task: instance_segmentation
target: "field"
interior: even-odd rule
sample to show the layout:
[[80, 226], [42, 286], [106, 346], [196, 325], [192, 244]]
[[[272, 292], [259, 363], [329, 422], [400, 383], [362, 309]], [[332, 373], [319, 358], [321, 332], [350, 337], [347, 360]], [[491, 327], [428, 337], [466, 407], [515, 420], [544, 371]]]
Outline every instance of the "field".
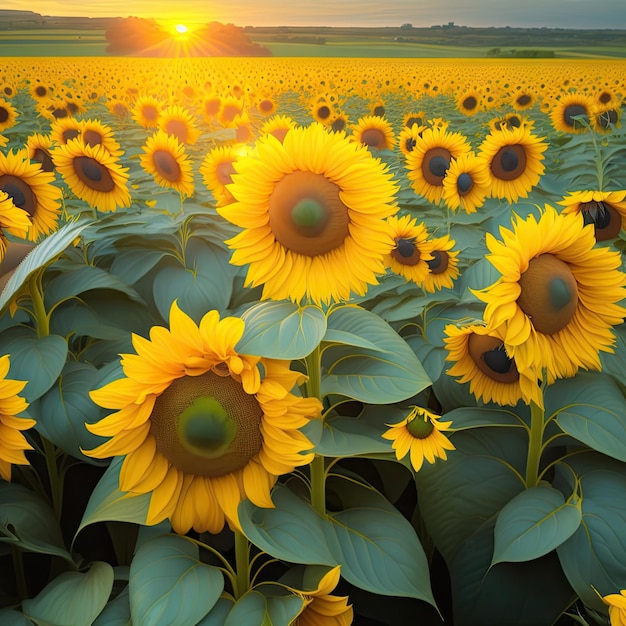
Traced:
[[617, 617], [626, 624], [626, 260], [626, 127], [626, 62], [619, 47], [559, 46], [557, 58], [518, 58], [514, 54], [557, 50], [519, 41], [503, 47], [499, 33], [457, 33], [473, 39], [474, 47], [444, 43], [445, 33], [428, 33], [428, 41], [396, 41], [393, 34], [246, 30], [276, 54], [261, 58], [133, 58], [104, 56], [103, 30], [0, 31], [0, 94], [0, 586], [0, 624], [262, 626], [452, 624], [606, 626]]

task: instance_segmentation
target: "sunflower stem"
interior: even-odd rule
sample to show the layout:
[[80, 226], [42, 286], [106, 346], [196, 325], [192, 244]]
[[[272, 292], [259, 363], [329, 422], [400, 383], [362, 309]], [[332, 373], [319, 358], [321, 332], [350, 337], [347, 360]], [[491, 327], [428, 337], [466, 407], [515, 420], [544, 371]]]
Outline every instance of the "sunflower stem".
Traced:
[[56, 448], [52, 442], [48, 441], [45, 437], [41, 437], [43, 445], [46, 464], [50, 488], [50, 492], [53, 509], [56, 517], [59, 521], [61, 519], [63, 487], [59, 472], [57, 461], [57, 453]]
[[42, 280], [43, 270], [34, 272], [29, 282], [29, 289], [32, 305], [32, 312], [37, 332], [39, 338], [45, 337], [50, 334], [50, 319], [45, 307], [43, 292]]
[[234, 594], [237, 600], [246, 593], [250, 586], [249, 542], [246, 536], [239, 530], [234, 530], [235, 546], [236, 576]]
[[545, 423], [545, 414], [544, 409], [540, 407], [535, 403], [531, 401], [530, 407], [531, 411], [531, 419], [525, 481], [527, 488], [535, 487], [539, 481], [539, 468], [541, 456]]
[[597, 180], [597, 189], [602, 192], [603, 188], [603, 167], [601, 151], [593, 131], [591, 131], [590, 134], [591, 140], [593, 144], [595, 153], [595, 160]]
[[28, 593], [23, 558], [22, 549], [12, 544], [11, 551], [13, 564], [17, 589], [20, 599], [24, 600], [28, 598]]

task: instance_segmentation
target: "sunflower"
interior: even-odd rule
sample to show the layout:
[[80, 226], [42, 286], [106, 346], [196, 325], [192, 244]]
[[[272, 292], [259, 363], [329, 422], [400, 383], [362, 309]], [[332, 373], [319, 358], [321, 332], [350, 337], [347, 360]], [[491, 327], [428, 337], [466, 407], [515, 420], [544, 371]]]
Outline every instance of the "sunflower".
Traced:
[[537, 103], [537, 93], [533, 89], [527, 88], [519, 90], [512, 98], [511, 105], [516, 111], [521, 111], [530, 109]]
[[422, 287], [426, 277], [430, 270], [427, 262], [434, 258], [430, 251], [433, 244], [429, 241], [427, 229], [423, 223], [418, 224], [416, 218], [406, 215], [401, 217], [391, 216], [387, 220], [396, 246], [385, 257], [385, 265], [393, 272], [402, 276]]
[[468, 214], [473, 213], [482, 206], [490, 191], [490, 177], [483, 160], [476, 157], [473, 152], [461, 155], [458, 159], [453, 159], [443, 181], [443, 200], [450, 209], [457, 210], [461, 208]]
[[470, 146], [465, 137], [459, 132], [449, 133], [444, 127], [439, 126], [425, 129], [417, 138], [413, 150], [406, 155], [406, 166], [409, 171], [407, 176], [410, 181], [415, 192], [423, 196], [430, 202], [437, 203], [441, 200], [443, 192], [443, 180], [453, 158], [457, 158], [471, 150]]
[[328, 125], [329, 130], [336, 132], [340, 132], [344, 131], [348, 127], [349, 121], [349, 116], [344, 112], [340, 109], [335, 109], [331, 120]]
[[255, 106], [260, 115], [264, 117], [268, 117], [274, 115], [278, 107], [277, 103], [274, 97], [270, 95], [265, 94], [258, 96], [255, 100]]
[[156, 182], [162, 187], [174, 189], [184, 196], [192, 196], [194, 191], [194, 184], [190, 158], [185, 154], [185, 146], [173, 135], [168, 135], [160, 129], [150, 137], [142, 148], [144, 152], [140, 157], [140, 161], [143, 168], [147, 173], [152, 174]]
[[52, 172], [54, 169], [54, 165], [51, 154], [53, 143], [51, 136], [35, 133], [28, 137], [26, 146], [28, 157], [31, 161], [38, 162], [42, 170], [46, 172]]
[[364, 296], [368, 284], [377, 284], [377, 275], [385, 272], [383, 256], [394, 247], [385, 219], [398, 210], [393, 201], [397, 186], [386, 166], [372, 156], [364, 145], [353, 142], [342, 133], [328, 133], [320, 123], [303, 128], [294, 128], [288, 132], [282, 144], [270, 134], [257, 141], [255, 154], [237, 161], [237, 172], [229, 189], [238, 202], [218, 208], [218, 213], [244, 230], [226, 243], [234, 250], [231, 260], [234, 265], [248, 265], [246, 285], [264, 285], [263, 298], [286, 299], [299, 302], [305, 297], [316, 303], [347, 300], [352, 291]]
[[113, 135], [113, 131], [111, 127], [97, 120], [88, 119], [80, 121], [80, 137], [84, 144], [90, 146], [102, 145], [112, 156], [117, 157], [123, 154], [123, 151]]
[[1, 134], [0, 135], [0, 147], [5, 147], [8, 143], [8, 138]]
[[353, 608], [348, 604], [348, 596], [335, 596], [331, 594], [340, 581], [340, 566], [338, 565], [324, 574], [314, 590], [303, 590], [291, 589], [304, 600], [305, 606], [293, 622], [294, 626], [349, 626], [353, 620]]
[[171, 105], [163, 110], [159, 119], [158, 128], [167, 134], [173, 136], [182, 144], [192, 145], [195, 144], [200, 134], [193, 116], [183, 107], [178, 105]]
[[328, 125], [332, 120], [335, 112], [333, 104], [322, 97], [315, 100], [310, 106], [310, 112], [315, 121], [323, 125]]
[[81, 122], [72, 117], [68, 117], [59, 119], [52, 123], [50, 135], [52, 142], [58, 145], [65, 145], [67, 142], [80, 136], [81, 130]]
[[418, 112], [410, 112], [403, 115], [403, 119], [402, 124], [403, 128], [410, 128], [415, 125], [420, 126], [424, 126], [426, 118], [425, 114], [422, 110]]
[[491, 180], [490, 197], [505, 199], [510, 203], [514, 203], [520, 198], [525, 198], [532, 189], [539, 181], [545, 169], [543, 162], [543, 154], [549, 145], [541, 138], [534, 136], [526, 126], [516, 128], [504, 128], [499, 131], [489, 133], [481, 144], [478, 157], [486, 162]]
[[469, 89], [458, 94], [456, 98], [456, 107], [464, 116], [472, 116], [478, 113], [482, 108], [482, 101], [483, 97], [481, 93], [475, 89]]
[[14, 153], [10, 151], [6, 155], [0, 152], [0, 189], [10, 196], [12, 201], [15, 206], [27, 212], [31, 219], [32, 224], [28, 232], [28, 238], [32, 241], [36, 241], [42, 235], [46, 235], [57, 229], [57, 221], [59, 216], [61, 191], [54, 183], [55, 179], [54, 173], [43, 171], [38, 163], [31, 163], [25, 148]]
[[200, 168], [200, 173], [206, 186], [211, 192], [220, 205], [232, 203], [235, 200], [226, 186], [232, 183], [231, 175], [235, 173], [234, 164], [240, 156], [238, 147], [232, 146], [224, 146], [212, 149], [206, 156]]
[[418, 472], [421, 468], [425, 459], [431, 464], [435, 463], [436, 458], [447, 460], [446, 450], [455, 450], [455, 447], [443, 432], [450, 430], [451, 421], [443, 422], [439, 421], [441, 417], [421, 407], [413, 406], [409, 415], [403, 420], [395, 424], [387, 425], [391, 428], [382, 434], [382, 438], [393, 441], [392, 447], [398, 460], [401, 460], [410, 453], [410, 461], [414, 471]]
[[470, 392], [479, 400], [505, 405], [514, 406], [522, 399], [528, 405], [532, 399], [538, 406], [543, 406], [542, 394], [535, 375], [531, 372], [527, 371], [520, 374], [513, 359], [508, 355], [504, 345], [502, 329], [494, 329], [487, 327], [484, 323], [459, 326], [451, 323], [444, 328], [444, 340], [447, 353], [446, 360], [454, 364], [446, 370], [448, 375], [461, 378], [457, 381], [462, 384], [469, 382]]
[[235, 118], [243, 113], [244, 108], [244, 104], [241, 98], [230, 96], [224, 98], [221, 102], [221, 106], [218, 113], [218, 121], [225, 127], [232, 127]]
[[130, 207], [131, 198], [127, 185], [128, 177], [128, 169], [121, 166], [117, 157], [111, 154], [101, 145], [90, 146], [83, 144], [79, 137], [70, 141], [65, 145], [57, 146], [53, 151], [52, 156], [56, 168], [62, 176], [65, 182], [76, 196], [87, 203], [91, 207], [104, 212], [113, 212], [119, 207]]
[[596, 241], [604, 241], [613, 239], [619, 235], [621, 229], [626, 228], [626, 190], [605, 192], [588, 190], [571, 193], [557, 204], [564, 206], [563, 214], [574, 213], [582, 216], [584, 224], [593, 224], [595, 233]]
[[611, 326], [622, 323], [626, 310], [618, 304], [625, 296], [626, 277], [620, 270], [621, 262], [620, 253], [605, 247], [596, 247], [593, 227], [583, 225], [578, 215], [557, 213], [553, 207], [546, 205], [538, 221], [532, 214], [524, 221], [515, 216], [512, 230], [500, 227], [501, 242], [488, 232], [485, 241], [490, 252], [486, 257], [501, 274], [500, 279], [487, 288], [474, 292], [486, 305], [483, 317], [490, 328], [503, 327], [503, 338], [507, 352], [515, 359], [519, 372], [532, 369], [539, 379], [546, 372], [548, 383], [557, 378], [573, 376], [579, 368], [601, 370], [599, 351], [611, 352], [615, 339]]
[[459, 276], [458, 259], [459, 252], [454, 250], [455, 241], [447, 235], [445, 236], [430, 240], [432, 259], [427, 261], [429, 272], [424, 279], [422, 287], [427, 293], [433, 293], [444, 288], [453, 288], [453, 281]]
[[32, 224], [29, 216], [27, 212], [15, 206], [11, 197], [5, 192], [0, 190], [0, 261], [4, 258], [8, 242], [6, 237], [5, 232], [12, 234], [20, 238], [25, 238]]
[[247, 498], [260, 507], [273, 507], [270, 492], [278, 477], [312, 461], [311, 442], [298, 430], [311, 419], [321, 416], [321, 405], [317, 399], [296, 397], [290, 390], [306, 377], [290, 370], [288, 362], [238, 354], [234, 348], [244, 332], [244, 321], [233, 317], [221, 319], [217, 311], [208, 311], [198, 325], [174, 303], [171, 308], [169, 329], [157, 326], [151, 329], [149, 339], [133, 335], [134, 354], [123, 354], [121, 362], [124, 377], [92, 392], [91, 397], [96, 404], [116, 411], [97, 423], [86, 425], [89, 431], [111, 439], [85, 454], [97, 458], [125, 455], [118, 488], [132, 495], [151, 494], [146, 524], [153, 525], [169, 518], [175, 531], [184, 534], [192, 528], [197, 532], [221, 532], [226, 519], [231, 527], [239, 528], [237, 506]]
[[386, 109], [384, 101], [379, 99], [371, 103], [369, 107], [369, 115], [377, 117], [385, 117]]
[[621, 114], [621, 109], [617, 107], [613, 108], [597, 107], [599, 108], [594, 109], [593, 116], [593, 126], [595, 130], [605, 133], [609, 132], [615, 128], [621, 128], [621, 124], [620, 120]]
[[371, 149], [378, 150], [388, 150], [392, 149], [396, 142], [391, 124], [381, 116], [371, 115], [360, 118], [357, 124], [352, 125], [352, 136], [354, 140], [363, 144]]
[[271, 134], [282, 143], [287, 132], [291, 129], [296, 127], [296, 122], [291, 117], [284, 115], [275, 115], [268, 120], [261, 126], [260, 135]]
[[35, 420], [18, 416], [28, 408], [28, 403], [18, 394], [26, 387], [27, 381], [17, 381], [6, 378], [10, 368], [10, 355], [0, 356], [0, 476], [3, 480], [11, 481], [11, 464], [26, 465], [30, 464], [25, 456], [24, 451], [33, 449], [20, 431], [31, 428], [36, 424]]
[[404, 127], [398, 137], [398, 145], [400, 150], [404, 155], [408, 155], [412, 151], [413, 151], [417, 143], [417, 139], [421, 136], [422, 132], [426, 129], [426, 126], [418, 126], [417, 124], [413, 124], [409, 127]]
[[619, 594], [609, 594], [601, 598], [608, 607], [608, 610], [611, 626], [626, 626], [626, 590], [621, 590]]
[[39, 82], [32, 84], [29, 91], [32, 98], [36, 101], [44, 101], [50, 98], [53, 90], [50, 86], [47, 86]]
[[209, 94], [204, 99], [202, 103], [202, 116], [206, 123], [210, 125], [215, 121], [221, 109], [222, 103], [222, 98], [217, 94]]
[[0, 99], [0, 133], [10, 128], [15, 125], [18, 114], [17, 110], [10, 103], [3, 99]]
[[554, 129], [559, 132], [576, 134], [585, 132], [590, 128], [591, 113], [594, 107], [595, 103], [592, 96], [576, 93], [571, 93], [562, 96], [558, 99], [550, 111], [549, 116]]

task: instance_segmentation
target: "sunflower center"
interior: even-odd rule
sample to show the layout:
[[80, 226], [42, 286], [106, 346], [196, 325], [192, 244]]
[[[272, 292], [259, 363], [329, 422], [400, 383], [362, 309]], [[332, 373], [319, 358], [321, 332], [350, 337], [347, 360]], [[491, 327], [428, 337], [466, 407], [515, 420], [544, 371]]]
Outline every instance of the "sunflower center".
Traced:
[[464, 99], [462, 103], [463, 108], [464, 108], [471, 111], [472, 110], [476, 108], [478, 104], [477, 99], [473, 96], [469, 96]]
[[429, 269], [432, 274], [440, 274], [445, 272], [448, 267], [449, 263], [449, 257], [447, 252], [439, 250], [433, 250], [431, 254], [433, 258], [427, 261]]
[[154, 167], [161, 177], [170, 182], [176, 182], [180, 179], [181, 173], [180, 167], [174, 156], [169, 152], [165, 150], [155, 150], [152, 157]]
[[386, 144], [384, 132], [380, 129], [376, 128], [367, 128], [361, 135], [361, 142], [371, 148], [380, 149], [384, 148]]
[[32, 160], [40, 163], [41, 169], [46, 172], [52, 172], [54, 169], [54, 164], [50, 155], [50, 154], [41, 148], [36, 148], [33, 155]]
[[331, 127], [333, 131], [340, 132], [344, 130], [346, 126], [346, 121], [343, 117], [339, 117], [332, 121]]
[[20, 178], [16, 176], [6, 174], [0, 176], [0, 190], [4, 191], [11, 199], [15, 206], [28, 212], [31, 217], [35, 214], [37, 205], [37, 199], [30, 186]]
[[329, 107], [325, 105], [323, 105], [317, 108], [317, 115], [319, 119], [325, 120], [330, 116], [331, 112]]
[[233, 162], [227, 161], [221, 163], [217, 165], [215, 173], [218, 180], [222, 185], [226, 185], [232, 183], [231, 175], [235, 173]]
[[398, 262], [403, 265], [413, 266], [419, 263], [421, 257], [419, 249], [416, 247], [414, 238], [400, 238], [396, 240], [396, 247], [391, 252], [391, 256]]
[[566, 106], [563, 112], [563, 118], [566, 125], [572, 128], [584, 128], [588, 122], [588, 113], [585, 106], [578, 104], [573, 104]]
[[578, 289], [576, 280], [569, 266], [552, 254], [543, 254], [530, 261], [528, 268], [521, 276], [519, 282], [521, 290], [517, 303], [524, 313], [531, 318], [531, 322], [536, 330], [544, 334], [551, 335], [566, 327], [574, 316], [578, 305]]
[[419, 417], [421, 416], [417, 416], [406, 423], [406, 430], [411, 434], [411, 436], [417, 439], [425, 439], [429, 437], [434, 430], [434, 426], [430, 419]]
[[592, 202], [581, 203], [580, 207], [585, 225], [590, 224], [594, 224], [596, 240], [603, 241], [615, 238], [619, 233], [621, 229], [621, 216], [610, 204], [600, 201], [601, 202], [590, 201]]
[[598, 101], [603, 104], [610, 102], [612, 97], [611, 93], [604, 91], [598, 96]]
[[47, 94], [47, 88], [43, 86], [40, 85], [35, 88], [35, 92], [37, 96], [42, 97], [46, 96]]
[[376, 105], [372, 111], [372, 116], [383, 117], [385, 114], [385, 107], [382, 105]]
[[68, 129], [62, 132], [62, 139], [64, 143], [66, 143], [75, 138], [79, 136], [79, 131], [76, 129]]
[[409, 117], [406, 122], [405, 126], [409, 128], [410, 128], [414, 125], [418, 125], [418, 126], [422, 125], [423, 121], [422, 118], [418, 117]]
[[95, 159], [87, 156], [78, 156], [73, 159], [73, 169], [78, 178], [88, 187], [93, 190], [106, 193], [110, 192], [115, 188], [115, 184], [109, 170]]
[[259, 103], [259, 110], [264, 113], [266, 113], [271, 112], [274, 108], [274, 104], [271, 100], [265, 99]]
[[404, 145], [407, 152], [409, 152], [413, 151], [417, 143], [415, 139], [411, 137], [410, 137], [408, 138], [407, 138]]
[[451, 154], [447, 149], [440, 147], [436, 147], [428, 150], [424, 156], [422, 166], [422, 172], [425, 180], [430, 184], [436, 186], [442, 186], [444, 177], [449, 167], [451, 158]]
[[526, 94], [523, 94], [518, 97], [516, 101], [519, 106], [524, 106], [529, 105], [532, 99], [530, 95]]
[[495, 337], [474, 333], [470, 335], [468, 342], [468, 353], [480, 371], [494, 381], [504, 383], [515, 383], [519, 378], [519, 374], [513, 360], [509, 358], [505, 351], [503, 342], [499, 339]]
[[527, 160], [525, 150], [523, 146], [518, 144], [507, 145], [500, 148], [491, 161], [491, 170], [494, 176], [502, 180], [514, 180], [523, 174], [526, 169], [526, 164]]
[[7, 108], [3, 107], [0, 106], [0, 124], [6, 122], [9, 118], [9, 112]]
[[338, 186], [321, 174], [305, 171], [295, 171], [284, 176], [275, 186], [269, 200], [269, 224], [276, 240], [286, 248], [295, 253], [313, 257], [327, 253], [339, 247], [349, 234], [349, 209], [340, 199]]
[[102, 144], [103, 138], [101, 134], [94, 130], [90, 129], [83, 132], [83, 140], [86, 145], [93, 146]]
[[473, 180], [470, 174], [466, 173], [463, 173], [458, 176], [457, 181], [457, 189], [460, 195], [463, 196], [467, 194], [472, 189], [473, 185]]
[[185, 143], [188, 137], [188, 127], [183, 121], [179, 120], [169, 120], [165, 125], [165, 130], [167, 134], [175, 136], [180, 143]]
[[176, 380], [157, 398], [150, 419], [150, 431], [156, 442], [157, 450], [180, 471], [191, 474], [216, 477], [231, 473], [244, 467], [260, 450], [263, 442], [260, 427], [263, 412], [255, 397], [244, 392], [240, 383], [229, 376], [221, 376], [213, 372], [194, 377], [188, 376]]
[[510, 115], [512, 116], [508, 117], [506, 121], [509, 128], [517, 128], [521, 126], [521, 119], [515, 115]]

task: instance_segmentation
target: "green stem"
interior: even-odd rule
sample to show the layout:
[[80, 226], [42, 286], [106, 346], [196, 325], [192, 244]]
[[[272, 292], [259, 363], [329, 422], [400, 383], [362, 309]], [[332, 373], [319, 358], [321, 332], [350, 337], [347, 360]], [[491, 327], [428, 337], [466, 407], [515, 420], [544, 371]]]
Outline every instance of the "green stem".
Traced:
[[21, 600], [24, 600], [28, 598], [28, 592], [24, 567], [22, 552], [21, 548], [13, 545], [11, 548], [12, 558], [18, 594]]
[[603, 186], [603, 170], [602, 157], [599, 146], [593, 131], [589, 131], [594, 148], [595, 152], [595, 160], [597, 179], [598, 186], [597, 189], [602, 192]]
[[238, 599], [246, 593], [250, 586], [249, 542], [246, 536], [239, 530], [234, 530], [235, 543], [236, 577], [234, 593], [236, 599]]
[[545, 423], [544, 424], [545, 413], [543, 409], [533, 402], [530, 403], [531, 412], [531, 419], [525, 481], [527, 489], [537, 485], [539, 480], [539, 468], [541, 456]]
[[[310, 465], [311, 499], [311, 503], [313, 507], [320, 515], [325, 516], [326, 512], [325, 485], [326, 477], [325, 458], [316, 454]], [[306, 363], [308, 379], [306, 385], [306, 391], [307, 397], [315, 397], [321, 400], [321, 350], [319, 344], [306, 358]]]
[[63, 486], [58, 467], [56, 456], [56, 447], [44, 437], [40, 437], [43, 443], [45, 457], [49, 480], [52, 504], [55, 515], [59, 521], [61, 518], [62, 504]]
[[41, 338], [50, 335], [50, 319], [45, 308], [42, 281], [42, 277], [43, 271], [36, 271], [33, 275], [30, 281], [30, 293], [33, 310], [33, 316], [38, 335]]

